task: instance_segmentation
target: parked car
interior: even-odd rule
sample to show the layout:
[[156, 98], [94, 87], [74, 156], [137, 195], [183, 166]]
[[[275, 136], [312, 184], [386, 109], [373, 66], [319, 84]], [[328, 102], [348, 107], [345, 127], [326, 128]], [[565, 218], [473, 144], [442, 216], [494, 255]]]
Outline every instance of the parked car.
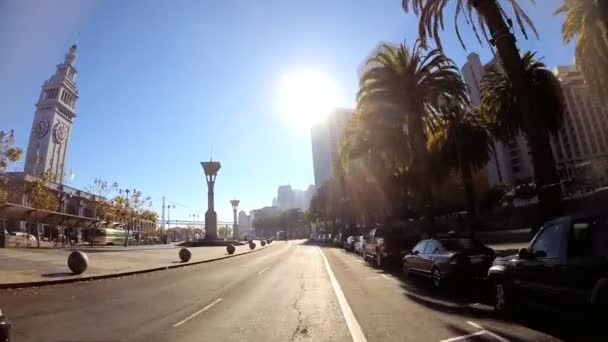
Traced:
[[496, 259], [488, 274], [494, 289], [494, 308], [500, 312], [506, 312], [520, 305], [528, 305], [568, 312], [583, 312], [598, 311], [604, 315], [608, 314], [608, 216], [602, 215], [584, 215], [563, 217], [550, 221], [543, 226], [531, 241], [528, 248], [521, 249], [517, 255]]
[[352, 236], [349, 236], [345, 239], [343, 244], [343, 248], [348, 251], [354, 251], [354, 249], [355, 237], [351, 235]]
[[431, 278], [434, 287], [438, 288], [442, 286], [446, 280], [459, 280], [475, 278], [485, 278], [486, 275], [494, 259], [494, 251], [480, 242], [470, 237], [446, 237], [448, 238], [428, 239], [420, 241], [403, 259], [403, 270], [406, 275], [413, 274], [419, 274]]
[[365, 237], [363, 256], [364, 260], [374, 260], [377, 267], [381, 267], [387, 262], [399, 265], [403, 257], [420, 238], [410, 230], [405, 227], [397, 227], [377, 226], [368, 233]]
[[362, 256], [364, 247], [365, 242], [364, 240], [364, 236], [360, 235], [355, 237], [354, 248], [354, 252]]

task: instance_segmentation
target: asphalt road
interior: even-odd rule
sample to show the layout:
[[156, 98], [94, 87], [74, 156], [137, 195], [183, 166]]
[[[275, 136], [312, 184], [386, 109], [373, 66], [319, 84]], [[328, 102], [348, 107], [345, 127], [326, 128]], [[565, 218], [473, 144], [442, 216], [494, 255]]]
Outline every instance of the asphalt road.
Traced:
[[13, 342], [123, 341], [347, 341], [553, 341], [558, 339], [535, 328], [497, 318], [489, 307], [474, 301], [478, 299], [477, 293], [453, 294], [430, 291], [426, 280], [408, 279], [373, 268], [355, 255], [336, 249], [305, 244], [301, 241], [288, 243], [277, 241], [270, 248], [254, 253], [200, 265], [119, 278], [43, 287], [0, 291], [0, 309], [13, 321]]

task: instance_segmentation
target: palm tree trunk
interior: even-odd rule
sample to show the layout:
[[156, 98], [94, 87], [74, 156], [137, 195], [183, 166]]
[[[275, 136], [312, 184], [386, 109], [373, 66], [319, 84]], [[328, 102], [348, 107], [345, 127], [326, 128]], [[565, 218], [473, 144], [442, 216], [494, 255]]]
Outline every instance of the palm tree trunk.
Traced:
[[472, 224], [473, 220], [474, 221], [477, 216], [476, 200], [474, 190], [473, 179], [471, 171], [468, 166], [461, 166], [461, 175], [465, 192], [468, 210], [468, 217]]
[[499, 179], [499, 183], [501, 184], [505, 183], [503, 181], [502, 174], [499, 161], [498, 156], [496, 149], [496, 148], [494, 145], [493, 151], [495, 162], [497, 170], [497, 174]]
[[[517, 104], [522, 114], [524, 132], [529, 141], [532, 152], [536, 183], [539, 190], [539, 198], [541, 211], [544, 221], [562, 214], [561, 197], [561, 190], [559, 186], [559, 180], [556, 171], [555, 159], [553, 158], [548, 135], [541, 127], [535, 127], [531, 119], [532, 109], [529, 96], [529, 85], [525, 77], [525, 72], [523, 63], [515, 42], [515, 38], [506, 24], [498, 6], [497, 0], [477, 0], [472, 3], [487, 25], [491, 33], [504, 69], [512, 83], [517, 99]], [[557, 183], [558, 186], [551, 186]]]
[[428, 152], [426, 146], [427, 140], [425, 136], [424, 123], [421, 116], [415, 113], [422, 113], [422, 110], [418, 110], [415, 108], [411, 108], [409, 113], [414, 113], [409, 117], [408, 124], [408, 131], [411, 136], [410, 141], [414, 153], [413, 163], [417, 172], [415, 178], [419, 182], [423, 211], [422, 209], [423, 216], [427, 218], [429, 223], [432, 219], [432, 182], [428, 179], [429, 163]]

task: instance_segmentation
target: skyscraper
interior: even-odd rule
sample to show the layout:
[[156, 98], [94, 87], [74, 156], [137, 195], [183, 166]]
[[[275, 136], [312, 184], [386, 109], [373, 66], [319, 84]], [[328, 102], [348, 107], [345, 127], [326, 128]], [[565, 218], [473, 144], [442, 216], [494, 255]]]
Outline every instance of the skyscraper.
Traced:
[[566, 179], [574, 177], [591, 161], [605, 161], [608, 157], [608, 109], [600, 103], [598, 96], [594, 96], [590, 88], [586, 85], [582, 76], [575, 66], [559, 66], [553, 71], [560, 82], [566, 102], [566, 109], [562, 128], [552, 138], [552, 143], [560, 177]]
[[331, 177], [333, 170], [333, 164], [337, 157], [340, 141], [347, 123], [352, 116], [354, 111], [350, 109], [335, 109], [324, 121], [311, 128], [311, 137], [313, 160], [313, 164], [315, 180], [315, 185], [318, 187]]
[[[499, 184], [513, 185], [519, 182], [531, 180], [534, 175], [534, 171], [529, 148], [526, 140], [524, 136], [520, 134], [511, 141], [504, 143], [499, 141], [495, 141], [495, 153], [490, 154], [490, 159], [485, 168], [487, 173], [489, 186], [495, 186]], [[486, 67], [493, 65], [501, 68], [499, 61], [495, 58], [484, 66], [483, 66], [477, 53], [472, 53], [467, 56], [467, 61], [461, 69], [464, 80], [468, 87], [472, 106], [475, 107], [480, 105], [481, 83]]]
[[39, 176], [49, 171], [50, 180], [56, 183], [63, 183], [67, 149], [73, 121], [76, 116], [76, 103], [78, 99], [78, 92], [75, 81], [77, 72], [74, 66], [76, 59], [76, 45], [72, 45], [65, 57], [63, 63], [58, 65], [55, 73], [51, 78], [44, 82], [37, 104], [25, 160], [25, 173], [34, 176]]

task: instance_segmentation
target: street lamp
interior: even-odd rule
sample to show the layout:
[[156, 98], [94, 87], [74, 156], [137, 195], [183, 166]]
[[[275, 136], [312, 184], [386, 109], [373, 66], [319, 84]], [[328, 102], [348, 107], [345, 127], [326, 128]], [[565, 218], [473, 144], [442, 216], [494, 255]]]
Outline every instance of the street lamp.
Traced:
[[240, 201], [236, 199], [232, 199], [234, 200], [230, 200], [231, 206], [232, 204], [234, 222], [233, 227], [233, 238], [234, 240], [238, 239], [238, 234], [237, 215], [237, 211]]
[[175, 205], [167, 205], [168, 215], [167, 224], [169, 230], [170, 228], [170, 209], [175, 209]]
[[131, 228], [132, 222], [131, 213], [129, 209], [129, 193], [133, 192], [133, 194], [135, 194], [137, 190], [135, 189], [129, 190], [131, 189], [119, 189], [119, 194], [126, 193], [126, 200], [125, 207], [127, 218], [127, 227], [125, 236], [124, 247], [128, 246], [129, 234], [130, 231], [132, 227]]

